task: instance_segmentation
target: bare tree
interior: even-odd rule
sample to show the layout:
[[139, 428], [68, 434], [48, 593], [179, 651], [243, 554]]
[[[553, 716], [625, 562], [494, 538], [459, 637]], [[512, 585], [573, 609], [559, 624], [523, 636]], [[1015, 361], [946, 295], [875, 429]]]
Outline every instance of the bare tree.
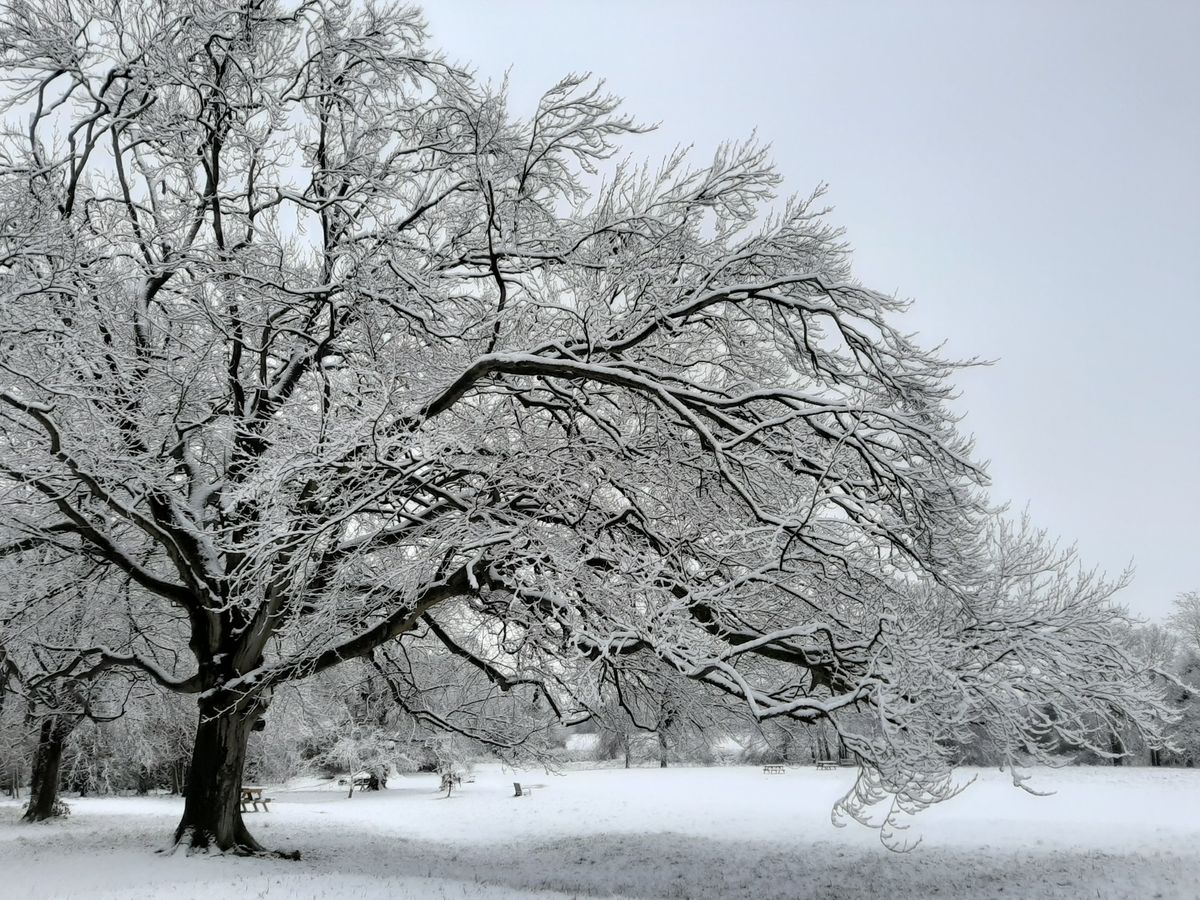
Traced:
[[122, 573], [146, 601], [128, 647], [78, 646], [76, 674], [125, 665], [198, 699], [199, 717], [178, 843], [257, 852], [237, 806], [247, 738], [278, 686], [404, 641], [433, 640], [496, 686], [524, 684], [557, 713], [573, 709], [588, 667], [649, 652], [680, 675], [747, 703], [754, 717], [854, 723], [868, 709], [876, 727], [842, 734], [865, 767], [859, 798], [880, 790], [913, 807], [945, 795], [938, 739], [958, 723], [985, 716], [1013, 749], [1030, 742], [1029, 702], [1053, 702], [1068, 728], [1102, 704], [1153, 730], [1155, 694], [1134, 662], [1106, 641], [1108, 587], [1049, 577], [1063, 562], [1028, 542], [988, 545], [984, 477], [946, 407], [954, 365], [917, 345], [896, 322], [904, 304], [854, 282], [840, 234], [823, 220], [817, 197], [767, 207], [780, 181], [760, 145], [727, 145], [704, 167], [676, 154], [656, 169], [606, 162], [636, 126], [596, 84], [571, 76], [548, 90], [528, 120], [509, 116], [502, 89], [478, 84], [425, 47], [422, 21], [412, 10], [316, 0], [293, 7], [269, 0], [19, 3], [4, 8], [0, 37], [12, 125], [0, 147], [0, 499], [8, 512], [6, 553], [52, 547]]

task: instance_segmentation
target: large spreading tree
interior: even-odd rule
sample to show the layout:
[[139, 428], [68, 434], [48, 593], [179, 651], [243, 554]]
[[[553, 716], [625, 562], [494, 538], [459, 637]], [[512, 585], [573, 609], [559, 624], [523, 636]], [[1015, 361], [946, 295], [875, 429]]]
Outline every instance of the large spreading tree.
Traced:
[[571, 76], [549, 89], [528, 118], [511, 116], [503, 94], [429, 50], [418, 13], [389, 5], [261, 0], [10, 1], [0, 15], [0, 60], [9, 103], [0, 161], [0, 552], [31, 565], [66, 554], [128, 579], [136, 617], [119, 645], [77, 646], [71, 678], [128, 666], [198, 700], [199, 720], [178, 841], [192, 847], [258, 851], [237, 810], [246, 739], [280, 684], [420, 640], [563, 716], [583, 708], [598, 676], [651, 653], [667, 670], [746, 703], [754, 717], [831, 723], [863, 765], [849, 811], [883, 798], [906, 810], [944, 795], [954, 736], [984, 728], [1013, 763], [1113, 717], [1153, 733], [1157, 714], [1153, 685], [1111, 639], [1110, 585], [1072, 575], [1036, 535], [1006, 531], [986, 505], [985, 477], [947, 407], [954, 365], [915, 343], [898, 322], [904, 305], [853, 280], [844, 244], [814, 199], [773, 200], [780, 179], [757, 144], [730, 144], [702, 167], [678, 154], [654, 167], [615, 162], [619, 141], [640, 130], [594, 82]]

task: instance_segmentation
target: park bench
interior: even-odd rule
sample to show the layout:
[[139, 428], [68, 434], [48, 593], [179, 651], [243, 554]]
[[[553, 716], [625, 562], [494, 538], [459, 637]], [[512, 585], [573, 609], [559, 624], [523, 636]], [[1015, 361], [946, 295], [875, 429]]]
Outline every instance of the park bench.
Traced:
[[763, 774], [785, 774], [785, 767], [782, 765], [765, 765], [763, 768]]
[[828, 759], [820, 759], [816, 761], [816, 768], [819, 770], [833, 770], [838, 768], [838, 762]]
[[546, 784], [529, 784], [523, 785], [519, 782], [514, 782], [514, 797], [528, 797], [532, 796], [534, 788], [545, 788]]
[[258, 812], [261, 804], [262, 811], [269, 812], [269, 804], [272, 798], [262, 796], [264, 788], [258, 787], [243, 787], [241, 790], [241, 798], [240, 803], [242, 812]]

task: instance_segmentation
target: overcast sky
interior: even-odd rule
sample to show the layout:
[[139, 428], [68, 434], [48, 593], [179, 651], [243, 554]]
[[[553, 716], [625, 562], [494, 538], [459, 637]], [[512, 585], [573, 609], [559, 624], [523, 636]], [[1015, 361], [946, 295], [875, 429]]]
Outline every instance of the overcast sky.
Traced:
[[614, 0], [426, 0], [434, 42], [487, 78], [510, 71], [512, 111], [527, 115], [543, 90], [570, 71], [593, 71], [644, 121], [661, 123], [658, 133], [632, 140], [631, 153], [658, 158], [677, 144], [693, 144], [702, 159], [723, 140], [757, 133], [770, 144], [789, 191], [806, 193], [822, 181], [855, 250], [856, 275], [870, 286], [914, 299], [909, 325], [954, 356], [995, 359], [995, 366], [961, 373], [963, 423], [990, 464], [994, 498], [1029, 507], [1037, 523], [1078, 546], [1084, 561], [1116, 573], [1132, 560], [1138, 573], [1123, 599], [1136, 613], [1159, 620], [1177, 592], [1200, 588], [1200, 362], [1200, 2], [846, 2], [618, 2]]

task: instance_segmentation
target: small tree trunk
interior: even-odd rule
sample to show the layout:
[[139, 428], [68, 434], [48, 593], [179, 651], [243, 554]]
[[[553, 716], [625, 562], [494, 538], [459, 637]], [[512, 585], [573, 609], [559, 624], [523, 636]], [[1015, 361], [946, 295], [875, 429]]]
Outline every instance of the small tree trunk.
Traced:
[[179, 757], [171, 764], [171, 793], [174, 795], [181, 795], [184, 793], [187, 781], [187, 771], [188, 761], [186, 757]]
[[214, 850], [248, 855], [263, 852], [262, 846], [250, 835], [243, 822], [240, 799], [247, 743], [252, 727], [265, 708], [263, 703], [217, 692], [199, 702], [199, 717], [191, 763], [184, 792], [185, 804], [183, 816], [176, 830], [175, 841], [189, 850]]
[[66, 717], [48, 715], [42, 719], [37, 746], [34, 757], [30, 789], [30, 800], [22, 821], [33, 822], [46, 820], [59, 814], [57, 807], [61, 761], [66, 740], [73, 728], [73, 723]]

